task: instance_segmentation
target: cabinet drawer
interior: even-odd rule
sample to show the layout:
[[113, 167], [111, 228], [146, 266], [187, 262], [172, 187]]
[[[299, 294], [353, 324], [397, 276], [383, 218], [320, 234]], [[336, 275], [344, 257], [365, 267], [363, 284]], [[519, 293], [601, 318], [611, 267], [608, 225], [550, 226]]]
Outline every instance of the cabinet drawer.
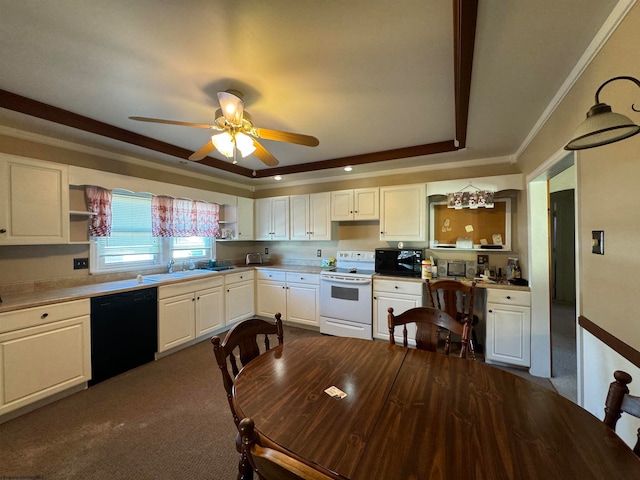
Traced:
[[277, 281], [284, 282], [286, 279], [286, 272], [282, 271], [274, 270], [268, 270], [258, 269], [255, 273], [257, 280], [272, 281]]
[[292, 272], [286, 272], [286, 279], [287, 283], [295, 283], [308, 284], [319, 285], [319, 275], [317, 274], [300, 273]]
[[255, 270], [249, 270], [247, 271], [230, 274], [225, 274], [225, 284], [228, 285], [245, 281], [253, 280], [255, 276]]
[[374, 294], [377, 292], [399, 293], [413, 295], [423, 295], [425, 284], [422, 282], [389, 280], [374, 280], [373, 285]]
[[158, 287], [158, 299], [162, 299], [195, 292], [201, 290], [223, 286], [223, 280], [221, 276], [214, 276], [207, 278], [168, 285]]
[[505, 289], [497, 289], [487, 288], [487, 303], [494, 303], [525, 306], [530, 306], [530, 292], [526, 291], [511, 290]]
[[24, 328], [36, 326], [90, 314], [90, 299], [74, 301], [47, 305], [10, 312], [0, 313], [0, 333], [2, 333]]

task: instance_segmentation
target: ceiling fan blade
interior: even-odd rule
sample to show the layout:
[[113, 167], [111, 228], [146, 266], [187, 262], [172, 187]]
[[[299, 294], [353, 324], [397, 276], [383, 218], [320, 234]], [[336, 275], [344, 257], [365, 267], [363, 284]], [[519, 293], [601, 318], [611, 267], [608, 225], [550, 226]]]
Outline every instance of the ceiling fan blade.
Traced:
[[256, 149], [253, 153], [266, 165], [271, 167], [279, 165], [279, 161], [268, 151], [257, 141], [254, 138], [253, 142]]
[[319, 145], [319, 141], [316, 137], [300, 134], [281, 131], [262, 128], [255, 128], [255, 131], [259, 138], [270, 140], [297, 144], [301, 145], [314, 147]]
[[203, 159], [208, 156], [211, 152], [215, 150], [215, 146], [213, 144], [211, 140], [210, 140], [205, 144], [198, 150], [188, 157], [191, 161], [198, 161]]
[[230, 91], [223, 92], [218, 92], [217, 95], [224, 117], [226, 121], [236, 126], [242, 125], [242, 121], [244, 108], [244, 103], [240, 96]]
[[130, 116], [129, 119], [137, 121], [175, 125], [191, 127], [210, 129], [214, 129], [214, 126], [207, 124], [194, 123], [170, 120], [161, 119], [145, 117], [134, 116]]

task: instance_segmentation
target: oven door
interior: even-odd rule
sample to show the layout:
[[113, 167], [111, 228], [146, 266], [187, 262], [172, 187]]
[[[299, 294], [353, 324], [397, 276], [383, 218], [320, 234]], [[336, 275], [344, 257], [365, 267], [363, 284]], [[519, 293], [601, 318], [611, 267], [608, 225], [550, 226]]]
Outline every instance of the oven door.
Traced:
[[372, 282], [371, 278], [365, 277], [348, 277], [330, 274], [321, 276], [320, 289], [320, 316], [325, 317], [365, 324], [371, 324], [372, 320]]

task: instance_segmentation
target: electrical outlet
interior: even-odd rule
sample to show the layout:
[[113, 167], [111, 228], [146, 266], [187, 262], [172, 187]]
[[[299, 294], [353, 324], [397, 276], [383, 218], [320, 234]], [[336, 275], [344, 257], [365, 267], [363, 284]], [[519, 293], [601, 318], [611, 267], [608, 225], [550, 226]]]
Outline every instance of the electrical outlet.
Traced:
[[265, 255], [268, 255], [269, 254], [269, 250], [268, 247], [265, 247]]
[[317, 249], [316, 255], [317, 257], [321, 257], [322, 253], [321, 254], [321, 249]]
[[73, 261], [73, 266], [74, 270], [77, 269], [88, 269], [88, 263], [89, 259], [87, 258], [74, 258]]

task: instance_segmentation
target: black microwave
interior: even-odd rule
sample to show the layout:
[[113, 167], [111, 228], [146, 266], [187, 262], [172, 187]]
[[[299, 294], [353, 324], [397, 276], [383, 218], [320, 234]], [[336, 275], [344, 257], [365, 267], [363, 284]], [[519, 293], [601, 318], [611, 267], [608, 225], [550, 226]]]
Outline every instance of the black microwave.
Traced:
[[401, 249], [379, 248], [375, 250], [375, 272], [384, 275], [419, 277], [421, 276], [421, 264], [424, 257], [424, 252], [420, 249]]

